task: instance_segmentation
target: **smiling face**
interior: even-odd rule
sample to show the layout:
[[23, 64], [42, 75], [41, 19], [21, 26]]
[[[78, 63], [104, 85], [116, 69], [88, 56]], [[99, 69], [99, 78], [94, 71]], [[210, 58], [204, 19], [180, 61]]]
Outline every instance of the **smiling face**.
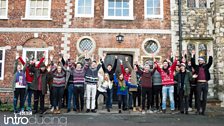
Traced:
[[145, 65], [144, 70], [146, 71], [144, 72], [149, 72], [150, 68], [150, 66], [149, 65]]
[[204, 64], [206, 62], [203, 60], [198, 60], [199, 64]]
[[184, 66], [181, 66], [180, 69], [183, 73], [186, 69]]
[[119, 80], [123, 80], [124, 78], [123, 74], [120, 74], [119, 76]]
[[167, 69], [169, 65], [168, 66], [168, 62], [165, 61], [163, 64], [164, 69]]
[[81, 64], [79, 62], [76, 66], [76, 69], [79, 70], [82, 68]]
[[96, 68], [97, 66], [97, 64], [94, 60], [91, 65], [92, 68]]
[[60, 73], [62, 72], [62, 67], [61, 66], [57, 66], [57, 72]]
[[127, 68], [125, 68], [125, 73], [128, 74], [129, 73], [129, 69]]
[[21, 64], [17, 65], [17, 71], [21, 71], [22, 70], [22, 66], [20, 65]]
[[109, 75], [110, 74], [106, 73], [104, 75], [104, 80], [107, 81], [109, 80]]
[[110, 65], [107, 66], [108, 71], [111, 71], [112, 70], [112, 66]]

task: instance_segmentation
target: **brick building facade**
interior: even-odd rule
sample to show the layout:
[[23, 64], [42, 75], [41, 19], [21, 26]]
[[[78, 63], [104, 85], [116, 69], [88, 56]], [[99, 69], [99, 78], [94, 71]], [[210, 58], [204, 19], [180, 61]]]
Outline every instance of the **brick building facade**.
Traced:
[[[100, 56], [105, 52], [109, 54], [127, 54], [132, 56], [133, 60], [142, 62], [154, 55], [161, 60], [168, 57], [169, 53], [177, 49], [178, 33], [177, 0], [84, 0], [13, 0], [0, 0], [0, 52], [1, 50], [0, 65], [1, 72], [0, 81], [0, 94], [1, 100], [5, 101], [11, 98], [11, 82], [13, 66], [15, 57], [15, 53], [19, 52], [24, 59], [28, 56], [33, 55], [38, 59], [43, 51], [47, 51], [47, 59], [51, 53], [52, 54], [56, 55], [60, 52], [73, 58], [78, 54], [79, 55], [84, 49], [88, 49], [92, 53]], [[213, 31], [215, 27], [213, 18], [215, 13], [215, 6], [213, 6], [208, 9], [200, 10], [202, 14], [199, 22], [203, 25], [205, 30], [201, 34], [205, 35], [203, 40], [210, 43], [209, 47], [213, 47], [213, 43], [218, 42], [213, 39], [216, 37], [224, 38], [220, 36], [215, 36]], [[200, 30], [203, 31], [202, 26], [197, 29], [197, 25], [190, 22], [191, 21], [198, 20], [189, 15], [189, 9], [185, 7], [187, 2], [185, 1], [183, 9], [184, 9], [183, 22], [185, 22], [183, 29], [186, 42], [192, 38], [197, 40], [197, 35]], [[116, 37], [119, 33], [124, 36], [124, 40], [120, 43], [116, 41]], [[221, 76], [218, 71], [215, 75], [217, 82], [218, 76]], [[193, 26], [188, 25], [193, 25], [196, 27], [192, 33]], [[219, 21], [222, 24], [223, 19]], [[211, 32], [211, 26], [213, 29]]]

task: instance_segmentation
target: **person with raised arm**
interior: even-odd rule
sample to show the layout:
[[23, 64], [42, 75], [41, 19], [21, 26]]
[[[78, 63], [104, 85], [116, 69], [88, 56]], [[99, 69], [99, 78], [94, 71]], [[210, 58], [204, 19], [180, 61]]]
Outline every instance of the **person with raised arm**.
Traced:
[[[91, 66], [88, 67], [86, 71], [85, 77], [86, 91], [87, 98], [86, 105], [86, 109], [87, 107], [86, 113], [89, 113], [91, 108], [91, 112], [93, 113], [96, 113], [95, 107], [95, 103], [96, 99], [95, 100], [97, 90], [98, 76], [98, 72], [101, 67], [101, 64], [97, 64], [97, 62], [94, 58], [94, 55], [92, 55], [92, 59]], [[90, 105], [91, 103], [91, 107]]]
[[[101, 61], [102, 65], [102, 70], [103, 68], [104, 73], [108, 73], [109, 75], [110, 82], [111, 80], [113, 84], [113, 75], [115, 72], [117, 65], [117, 56], [115, 56], [115, 60], [113, 66], [111, 65], [113, 64], [108, 64], [107, 67], [105, 67], [104, 60], [106, 56], [106, 55], [104, 52], [103, 57]], [[110, 88], [107, 89], [107, 98], [108, 96], [106, 103], [109, 107], [110, 108], [112, 108], [113, 98], [113, 86], [110, 90]]]
[[32, 107], [31, 102], [33, 92], [32, 88], [32, 84], [34, 77], [34, 68], [40, 68], [40, 64], [44, 62], [45, 58], [46, 52], [44, 52], [43, 56], [40, 60], [39, 63], [35, 65], [36, 61], [33, 56], [25, 58], [28, 60], [26, 62], [23, 60], [21, 56], [17, 59], [23, 64], [21, 65], [24, 65], [26, 77], [27, 83], [28, 88], [27, 89], [24, 99], [24, 105], [27, 100], [28, 105], [27, 106], [27, 111], [32, 111]]
[[208, 62], [206, 65], [205, 59], [203, 57], [199, 57], [198, 60], [199, 65], [196, 65], [195, 60], [195, 52], [193, 49], [192, 54], [191, 62], [192, 66], [195, 70], [196, 75], [193, 77], [197, 79], [197, 110], [196, 114], [203, 115], [205, 115], [206, 105], [207, 101], [208, 87], [208, 82], [211, 78], [209, 70], [212, 65], [213, 61], [213, 57], [211, 56], [210, 51], [207, 52], [209, 56]]
[[[18, 62], [19, 55], [20, 54], [16, 53], [16, 58], [14, 66], [14, 72], [13, 70], [14, 77], [12, 81], [12, 85], [14, 96], [13, 100], [14, 114], [16, 114], [20, 112], [24, 113], [24, 100], [25, 94], [27, 87], [27, 83], [25, 75], [25, 71], [26, 70], [22, 69], [22, 65]], [[20, 98], [20, 106], [18, 110], [17, 107], [18, 98]]]
[[177, 63], [177, 58], [175, 58], [175, 60], [172, 65], [171, 67], [170, 65], [171, 61], [168, 59], [164, 60], [163, 62], [163, 66], [161, 69], [160, 67], [155, 61], [155, 66], [158, 72], [160, 73], [162, 81], [162, 86], [163, 84], [162, 91], [162, 109], [163, 113], [166, 113], [166, 104], [167, 96], [169, 96], [171, 110], [173, 115], [174, 113], [175, 108], [174, 97], [174, 73]]

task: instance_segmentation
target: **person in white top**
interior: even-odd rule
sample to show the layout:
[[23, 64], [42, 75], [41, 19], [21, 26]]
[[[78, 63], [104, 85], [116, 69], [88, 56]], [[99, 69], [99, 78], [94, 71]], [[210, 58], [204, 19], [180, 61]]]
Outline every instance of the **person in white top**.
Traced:
[[[98, 98], [101, 93], [104, 97], [105, 101], [107, 101], [107, 89], [112, 89], [113, 84], [110, 80], [109, 75], [110, 74], [106, 73], [103, 75], [100, 73], [98, 73], [99, 81], [97, 87], [96, 100], [96, 104], [95, 102], [96, 106], [96, 109], [98, 109]], [[106, 104], [107, 111], [110, 112], [109, 106]]]

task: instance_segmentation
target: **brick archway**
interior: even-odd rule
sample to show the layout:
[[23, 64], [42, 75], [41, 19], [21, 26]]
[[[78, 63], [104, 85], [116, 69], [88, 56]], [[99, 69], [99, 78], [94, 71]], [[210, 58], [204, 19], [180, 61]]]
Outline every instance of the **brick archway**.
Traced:
[[32, 38], [28, 40], [23, 44], [23, 47], [27, 47], [38, 48], [47, 48], [48, 47], [47, 43], [43, 40], [38, 38]]

